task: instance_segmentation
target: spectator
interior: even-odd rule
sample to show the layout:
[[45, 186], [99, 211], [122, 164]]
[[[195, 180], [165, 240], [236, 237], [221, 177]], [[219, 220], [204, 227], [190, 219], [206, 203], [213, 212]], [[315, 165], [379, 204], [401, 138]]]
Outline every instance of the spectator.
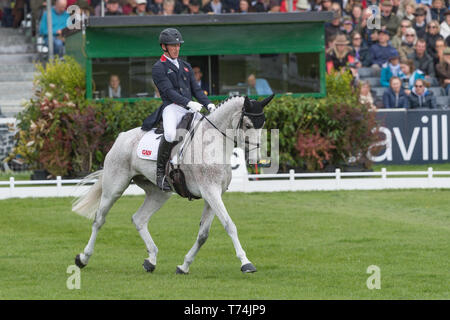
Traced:
[[343, 18], [340, 29], [340, 33], [344, 34], [347, 38], [349, 40], [351, 40], [351, 36], [350, 36], [353, 31], [353, 25], [352, 18], [349, 16], [347, 16]]
[[[122, 8], [119, 4], [118, 0], [104, 0], [105, 6], [104, 10], [105, 16], [108, 15], [120, 15], [123, 13]], [[102, 12], [101, 5], [101, 1], [95, 8], [95, 15], [97, 16], [101, 16], [101, 10]], [[109, 11], [109, 14], [106, 13]]]
[[[339, 16], [344, 16], [343, 12], [342, 11], [341, 5], [337, 2], [333, 1], [331, 4], [329, 11], [330, 10], [334, 12], [337, 12], [341, 15]], [[347, 14], [344, 15], [347, 16]]]
[[[70, 17], [66, 11], [67, 1], [65, 0], [56, 0], [55, 4], [51, 10], [53, 41], [54, 54], [62, 57], [64, 54], [64, 38], [62, 38], [62, 31], [67, 25], [67, 21]], [[40, 33], [44, 38], [45, 43], [48, 47], [48, 34], [47, 15], [47, 11], [44, 11], [40, 24]]]
[[118, 75], [114, 74], [113, 73], [110, 77], [108, 89], [108, 97], [111, 98], [123, 98], [127, 96], [125, 94], [121, 87], [120, 83], [120, 79]]
[[405, 92], [409, 95], [411, 90], [413, 89], [415, 81], [418, 79], [423, 79], [425, 78], [425, 74], [420, 70], [415, 70], [414, 62], [411, 60], [408, 60], [404, 61], [400, 64], [403, 75], [401, 78]]
[[327, 72], [330, 73], [334, 70], [339, 71], [344, 68], [350, 63], [355, 63], [354, 55], [353, 57], [352, 52], [352, 48], [348, 45], [349, 43], [345, 35], [337, 35], [335, 43], [334, 48], [330, 48], [329, 52], [326, 56], [326, 62]]
[[166, 16], [175, 14], [174, 13], [175, 7], [175, 0], [164, 0], [163, 3], [163, 10], [162, 15]]
[[446, 90], [446, 94], [450, 97], [450, 47], [446, 47], [443, 53], [443, 57], [442, 61], [438, 64], [436, 66], [436, 75], [439, 81], [441, 86]]
[[400, 58], [402, 61], [407, 59], [407, 56], [413, 53], [415, 49], [415, 45], [417, 41], [416, 33], [414, 28], [411, 27], [407, 29], [399, 49], [399, 54]]
[[426, 108], [435, 109], [437, 106], [436, 102], [436, 98], [431, 90], [430, 92], [425, 86], [425, 83], [423, 79], [417, 79], [412, 90], [410, 95], [408, 97], [409, 102], [409, 106], [411, 109], [420, 108]]
[[240, 0], [239, 4], [239, 8], [238, 12], [241, 13], [248, 13], [249, 11], [249, 2], [248, 4], [247, 0]]
[[411, 54], [406, 57], [414, 61], [415, 68], [420, 70], [425, 73], [428, 78], [435, 76], [434, 63], [433, 58], [427, 54], [426, 49], [427, 45], [425, 39], [418, 39], [415, 46], [415, 51]]
[[[230, 13], [238, 12], [239, 8], [239, 4], [240, 0], [223, 0], [222, 2], [228, 9]], [[269, 2], [268, 9], [269, 9], [271, 5], [270, 3], [271, 1], [269, 0]], [[278, 1], [280, 0], [276, 0]], [[264, 2], [266, 2], [265, 0]], [[279, 3], [278, 4], [279, 6]]]
[[189, 10], [190, 14], [199, 14], [202, 12], [200, 11], [201, 5], [201, 0], [189, 0]]
[[337, 35], [340, 34], [340, 22], [341, 16], [338, 14], [340, 13], [335, 12], [333, 15], [333, 20], [330, 22], [325, 23], [325, 39], [327, 43], [329, 41], [329, 37], [333, 35]]
[[188, 0], [179, 0], [181, 1], [176, 1], [174, 10], [175, 14], [189, 14], [190, 12], [189, 7], [190, 1]]
[[125, 15], [132, 15], [135, 10], [137, 6], [136, 0], [128, 0], [126, 4], [122, 6], [122, 13]]
[[402, 83], [399, 77], [392, 77], [390, 80], [390, 85], [388, 89], [384, 92], [383, 97], [383, 102], [384, 108], [408, 108], [409, 106], [408, 96], [407, 96], [402, 87]]
[[427, 52], [432, 58], [436, 60], [437, 56], [436, 46], [436, 42], [438, 39], [442, 39], [442, 37], [439, 32], [440, 32], [440, 26], [438, 22], [439, 21], [433, 20], [427, 24], [427, 32], [425, 36], [425, 38], [427, 45]]
[[164, 11], [163, 4], [163, 0], [152, 0], [147, 3], [147, 11], [150, 12], [155, 15], [162, 15]]
[[397, 53], [396, 55], [390, 57], [388, 62], [381, 70], [380, 83], [382, 87], [389, 87], [390, 85], [390, 79], [393, 77], [397, 77], [402, 78], [404, 75], [401, 69], [399, 61], [399, 57]]
[[247, 79], [247, 86], [248, 84], [247, 90], [247, 94], [250, 95], [270, 95], [273, 93], [266, 79], [260, 78], [256, 78], [254, 74], [250, 74]]
[[439, 21], [438, 22], [438, 24], [442, 23], [445, 19], [444, 15], [447, 10], [444, 5], [444, 2], [441, 0], [433, 0], [432, 7], [430, 10], [431, 18], [433, 20]]
[[368, 8], [364, 10], [362, 15], [361, 20], [355, 27], [355, 31], [356, 31], [362, 35], [363, 39], [363, 44], [369, 46], [373, 44], [371, 40], [371, 35], [372, 31], [376, 31], [376, 29], [368, 29], [367, 26], [367, 22], [370, 17], [372, 17], [372, 10]]
[[[203, 5], [202, 11], [205, 13], [212, 13], [217, 14], [226, 13], [228, 12], [228, 8], [225, 7], [221, 0], [213, 0], [209, 2], [204, 6]], [[247, 5], [248, 7], [248, 2]]]
[[386, 0], [382, 2], [381, 7], [381, 23], [382, 29], [384, 29], [388, 31], [391, 38], [395, 35], [400, 24], [400, 20], [399, 19], [392, 11], [393, 4], [390, 0]]
[[389, 44], [389, 32], [386, 30], [379, 30], [378, 43], [374, 44], [370, 47], [370, 51], [372, 58], [372, 67], [376, 69], [380, 69], [384, 63], [386, 63], [390, 57], [398, 54], [397, 50]]
[[391, 42], [392, 46], [398, 50], [399, 50], [402, 44], [402, 43], [405, 39], [406, 30], [412, 26], [412, 24], [409, 20], [405, 19], [402, 19], [402, 20], [395, 36], [393, 37]]
[[363, 104], [367, 106], [370, 110], [376, 110], [376, 108], [373, 96], [371, 92], [371, 89], [370, 82], [366, 81], [362, 81], [361, 83], [359, 101]]
[[441, 23], [440, 28], [440, 32], [441, 36], [445, 39], [447, 39], [450, 34], [450, 10], [447, 10], [444, 15], [445, 16], [445, 20]]
[[296, 6], [297, 11], [302, 12], [312, 11], [311, 10], [311, 6], [308, 2], [307, 0], [298, 0]]
[[136, 2], [136, 6], [133, 10], [132, 15], [141, 16], [145, 16], [151, 14], [147, 12], [147, 0], [135, 0]]
[[363, 7], [362, 6], [360, 3], [355, 3], [352, 8], [351, 15], [354, 26], [358, 25], [362, 20]]
[[353, 53], [352, 53], [355, 58], [356, 63], [358, 68], [363, 67], [369, 67], [372, 63], [372, 61], [368, 47], [362, 44], [362, 36], [357, 32], [353, 32], [352, 35], [352, 45]]
[[443, 60], [444, 51], [446, 47], [445, 45], [445, 41], [442, 39], [438, 39], [435, 44], [436, 50], [436, 58], [434, 59], [434, 63], [435, 67], [436, 65], [437, 64]]
[[193, 69], [195, 79], [198, 84], [203, 90], [206, 96], [210, 94], [210, 91], [209, 84], [202, 80], [203, 76], [203, 74], [200, 68], [201, 67], [195, 66], [191, 69]]
[[413, 23], [413, 28], [414, 28], [416, 32], [417, 38], [425, 38], [426, 30], [426, 24], [425, 19], [426, 13], [425, 9], [418, 7], [420, 8], [417, 8], [414, 14], [415, 15], [415, 19]]
[[401, 18], [408, 20], [412, 23], [413, 22], [415, 17], [414, 15], [416, 8], [416, 4], [415, 0], [405, 0], [401, 5], [399, 10], [397, 13], [397, 17], [398, 15], [400, 19]]
[[331, 9], [332, 1], [330, 0], [321, 0], [320, 6], [320, 10], [318, 11], [332, 11]]
[[269, 12], [280, 12], [281, 0], [270, 0]]

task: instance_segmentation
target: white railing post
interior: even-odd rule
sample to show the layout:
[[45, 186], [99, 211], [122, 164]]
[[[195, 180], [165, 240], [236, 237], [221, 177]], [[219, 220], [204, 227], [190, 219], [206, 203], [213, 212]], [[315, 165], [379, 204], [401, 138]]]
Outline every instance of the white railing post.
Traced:
[[339, 191], [340, 187], [341, 174], [341, 170], [340, 168], [336, 168], [335, 172], [336, 182], [336, 187]]
[[381, 171], [381, 178], [384, 180], [388, 179], [387, 178], [387, 172], [386, 168], [382, 168]]
[[62, 180], [61, 176], [57, 176], [57, 191], [58, 197], [61, 193], [62, 189]]
[[9, 187], [10, 191], [10, 197], [14, 197], [13, 196], [15, 185], [15, 181], [14, 177], [10, 177], [10, 189]]
[[433, 177], [433, 169], [434, 168], [430, 167], [428, 169], [428, 178], [430, 181]]
[[294, 169], [290, 169], [289, 172], [289, 181], [290, 191], [293, 191], [294, 189], [295, 173]]

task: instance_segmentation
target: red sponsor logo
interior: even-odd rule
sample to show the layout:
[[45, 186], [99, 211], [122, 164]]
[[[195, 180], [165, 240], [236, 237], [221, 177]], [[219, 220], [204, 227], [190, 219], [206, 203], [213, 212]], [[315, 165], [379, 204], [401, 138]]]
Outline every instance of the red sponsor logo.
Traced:
[[149, 156], [151, 155], [152, 151], [150, 150], [142, 150], [142, 155]]

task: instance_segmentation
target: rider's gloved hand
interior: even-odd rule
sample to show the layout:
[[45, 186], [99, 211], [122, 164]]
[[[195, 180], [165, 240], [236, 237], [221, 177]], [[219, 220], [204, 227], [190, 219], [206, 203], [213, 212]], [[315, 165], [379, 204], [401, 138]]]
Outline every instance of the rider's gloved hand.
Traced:
[[187, 105], [187, 107], [191, 109], [192, 111], [196, 112], [200, 112], [203, 106], [199, 103], [194, 101], [190, 101]]
[[214, 104], [210, 103], [207, 107], [210, 113], [215, 111], [216, 110], [216, 106]]

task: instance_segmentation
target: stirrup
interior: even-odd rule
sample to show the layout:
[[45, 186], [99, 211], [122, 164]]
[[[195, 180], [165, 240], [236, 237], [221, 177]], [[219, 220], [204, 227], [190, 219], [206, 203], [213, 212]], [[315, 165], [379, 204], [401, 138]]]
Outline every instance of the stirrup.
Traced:
[[166, 177], [165, 175], [164, 175], [158, 184], [159, 185], [157, 185], [159, 189], [166, 192], [171, 191], [172, 191], [172, 189], [171, 185], [167, 182]]

